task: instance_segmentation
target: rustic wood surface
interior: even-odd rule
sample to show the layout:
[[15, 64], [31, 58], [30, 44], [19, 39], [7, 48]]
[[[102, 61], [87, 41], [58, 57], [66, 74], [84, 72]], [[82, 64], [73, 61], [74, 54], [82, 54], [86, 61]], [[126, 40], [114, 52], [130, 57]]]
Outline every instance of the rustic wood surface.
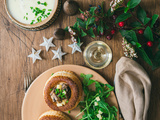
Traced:
[[[71, 48], [68, 48], [68, 44], [70, 44], [72, 40], [67, 39], [63, 41], [54, 40], [53, 42], [57, 47], [55, 48], [51, 48], [48, 53], [45, 51], [45, 47], [41, 47], [39, 46], [43, 41], [42, 37], [44, 36], [48, 38], [53, 36], [54, 29], [60, 27], [64, 28], [69, 25], [73, 25], [78, 15], [70, 17], [64, 14], [63, 9], [60, 14], [60, 15], [53, 25], [46, 29], [39, 31], [27, 31], [19, 28], [14, 24], [11, 21], [7, 15], [3, 3], [5, 2], [2, 0], [0, 0], [1, 5], [0, 6], [0, 120], [21, 120], [21, 107], [24, 95], [23, 86], [23, 80], [25, 75], [29, 75], [35, 78], [43, 72], [50, 68], [58, 65], [67, 64], [74, 64], [86, 66], [82, 57], [82, 53], [76, 53], [72, 55], [71, 52]], [[142, 61], [140, 61], [141, 65], [146, 69], [151, 78], [152, 84], [151, 100], [148, 115], [148, 120], [160, 120], [160, 77], [159, 72], [160, 74], [160, 69], [153, 71], [152, 72], [151, 68]], [[104, 38], [99, 38], [108, 44], [111, 48], [113, 52], [113, 61], [109, 66], [104, 69], [100, 70], [95, 70], [99, 73], [111, 84], [113, 85], [113, 80], [115, 72], [115, 65], [118, 60], [123, 54], [121, 44], [121, 37], [118, 33], [110, 42]], [[152, 14], [155, 13], [160, 14], [160, 0], [142, 0], [141, 5]], [[63, 62], [56, 60], [52, 61], [53, 54], [51, 51], [51, 49], [55, 49], [59, 46], [62, 46], [63, 51], [69, 53], [63, 57]], [[32, 59], [26, 57], [31, 53], [32, 47], [36, 49], [43, 49], [41, 55], [43, 59], [42, 61], [38, 61], [34, 64], [32, 64]], [[77, 0], [80, 5], [82, 10], [88, 9], [88, 4], [96, 5], [100, 4], [103, 0]], [[88, 43], [94, 40], [87, 37], [84, 41], [85, 43], [82, 48], [83, 50], [87, 43]], [[109, 0], [105, 2], [107, 8], [109, 5]]]

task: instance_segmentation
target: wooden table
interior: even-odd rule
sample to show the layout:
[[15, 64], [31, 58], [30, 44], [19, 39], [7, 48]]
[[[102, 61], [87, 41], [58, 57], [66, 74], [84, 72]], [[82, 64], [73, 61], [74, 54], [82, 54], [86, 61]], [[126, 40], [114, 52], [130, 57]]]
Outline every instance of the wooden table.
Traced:
[[[24, 95], [23, 86], [24, 75], [29, 75], [35, 78], [43, 72], [50, 68], [58, 65], [67, 64], [74, 64], [86, 66], [81, 53], [77, 52], [72, 55], [71, 52], [71, 48], [68, 48], [68, 44], [72, 44], [71, 40], [67, 39], [63, 41], [54, 40], [53, 42], [56, 46], [56, 48], [52, 48], [47, 52], [45, 51], [45, 47], [41, 47], [39, 46], [43, 41], [42, 37], [44, 36], [48, 38], [53, 36], [54, 29], [60, 27], [64, 28], [69, 25], [73, 25], [78, 15], [70, 17], [64, 14], [63, 9], [60, 14], [60, 15], [53, 25], [48, 28], [44, 30], [38, 31], [27, 31], [21, 29], [11, 22], [5, 11], [3, 4], [3, 0], [0, 0], [1, 5], [0, 8], [0, 120], [21, 120], [21, 107]], [[148, 120], [160, 120], [160, 69], [152, 71], [150, 67], [142, 61], [139, 62], [142, 64], [150, 76], [151, 77], [152, 85], [151, 99], [150, 106], [148, 114]], [[123, 54], [121, 43], [121, 35], [117, 34], [110, 42], [104, 38], [99, 38], [108, 44], [111, 48], [113, 52], [113, 61], [109, 66], [104, 69], [100, 70], [95, 70], [99, 73], [113, 86], [113, 80], [115, 72], [115, 67], [116, 63]], [[160, 0], [142, 0], [141, 5], [145, 8], [151, 13], [155, 13], [160, 14], [159, 10], [160, 8]], [[42, 61], [38, 61], [34, 64], [32, 64], [32, 59], [26, 57], [31, 53], [31, 47], [38, 49], [43, 49], [41, 55], [43, 59]], [[60, 46], [62, 46], [63, 51], [69, 53], [63, 57], [63, 62], [56, 60], [52, 61], [53, 54], [51, 51], [51, 49], [56, 49]], [[82, 10], [88, 9], [88, 4], [96, 5], [100, 4], [102, 0], [77, 0], [81, 6]], [[82, 48], [84, 51], [85, 45], [94, 40], [86, 37], [85, 42]], [[109, 1], [106, 1], [106, 6], [109, 7]]]

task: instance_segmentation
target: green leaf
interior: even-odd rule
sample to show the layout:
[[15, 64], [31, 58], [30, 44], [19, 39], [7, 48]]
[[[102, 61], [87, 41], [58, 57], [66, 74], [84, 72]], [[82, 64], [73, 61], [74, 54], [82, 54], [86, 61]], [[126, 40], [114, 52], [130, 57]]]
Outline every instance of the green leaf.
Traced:
[[93, 31], [93, 28], [90, 28], [87, 32], [88, 35], [94, 38], [95, 38], [95, 35]]
[[154, 70], [158, 68], [159, 66], [160, 68], [160, 50], [156, 52], [158, 53], [155, 54], [155, 56], [153, 60], [153, 64], [152, 69]]
[[127, 19], [132, 16], [130, 13], [124, 13], [120, 15], [117, 17], [115, 24], [116, 23], [118, 23]]
[[63, 30], [68, 31], [68, 26]]
[[[147, 19], [146, 17], [147, 17], [145, 10], [143, 9], [139, 6], [137, 10], [137, 18], [144, 24], [145, 23], [145, 19]], [[147, 21], [148, 20], [146, 20], [146, 21]]]
[[142, 47], [137, 49], [139, 55], [138, 56], [142, 58], [145, 62], [152, 66], [152, 62]]
[[129, 25], [132, 27], [140, 27], [141, 25], [141, 23], [137, 22], [133, 22]]
[[130, 8], [133, 8], [137, 6], [141, 1], [142, 0], [131, 0], [130, 3]]
[[104, 29], [107, 30], [109, 29], [109, 25], [108, 27], [106, 23], [104, 25]]
[[86, 75], [82, 73], [81, 72], [80, 77], [83, 78], [83, 82], [86, 86], [87, 85], [91, 77], [92, 79], [93, 75], [91, 74], [86, 74]]
[[79, 23], [79, 24], [81, 27], [86, 29], [86, 22], [81, 20], [80, 18], [77, 18], [77, 20]]
[[84, 14], [82, 13], [85, 13], [80, 9], [79, 8], [80, 13]]
[[79, 47], [81, 43], [80, 38], [81, 37], [77, 37], [77, 44]]
[[136, 45], [136, 41], [137, 43], [138, 41], [135, 31], [131, 30], [130, 31], [128, 30], [120, 30], [121, 35], [126, 38], [128, 42], [129, 42], [133, 45]]
[[128, 13], [127, 12], [129, 9], [129, 7], [125, 7], [124, 12], [124, 13]]
[[77, 22], [73, 25], [73, 29], [80, 31], [79, 24], [79, 22]]
[[155, 14], [152, 16], [151, 27], [152, 29], [153, 27], [153, 26], [156, 22], [159, 16], [160, 15]]
[[145, 18], [144, 19], [144, 25], [148, 24], [148, 23], [151, 19], [147, 17]]
[[141, 44], [137, 42], [136, 43], [136, 47], [139, 48], [141, 47]]
[[89, 17], [87, 20], [86, 25], [86, 29], [89, 27], [87, 26], [94, 24], [95, 20], [95, 17]]
[[86, 85], [88, 86], [97, 81], [93, 80], [89, 80], [88, 84]]
[[144, 33], [144, 37], [149, 41], [153, 41], [153, 34], [150, 27], [149, 26], [145, 29]]
[[95, 9], [96, 11], [97, 7], [90, 7], [90, 11], [89, 11], [92, 16], [95, 15]]
[[107, 17], [111, 17], [114, 13], [115, 12], [111, 12], [111, 9], [112, 8], [108, 9], [107, 13]]
[[129, 1], [128, 0], [127, 7], [131, 7], [130, 6], [131, 1]]
[[81, 37], [84, 37], [88, 34], [86, 33], [85, 33], [81, 28]]
[[104, 21], [100, 20], [100, 23], [97, 29], [97, 30], [98, 35], [100, 31], [102, 34], [104, 30], [103, 27], [103, 22]]

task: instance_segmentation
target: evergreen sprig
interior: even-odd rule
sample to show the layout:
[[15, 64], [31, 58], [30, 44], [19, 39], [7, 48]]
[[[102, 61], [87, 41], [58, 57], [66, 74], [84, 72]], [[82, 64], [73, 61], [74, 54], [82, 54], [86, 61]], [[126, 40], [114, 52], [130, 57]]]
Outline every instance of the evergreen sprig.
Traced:
[[[154, 14], [154, 15], [149, 17], [148, 13], [139, 5], [141, 1], [142, 0], [129, 0], [126, 4], [122, 1], [124, 0], [119, 0], [119, 1], [115, 7], [115, 0], [112, 0], [111, 9], [110, 7], [106, 13], [104, 10], [104, 3], [103, 1], [101, 5], [98, 5], [98, 7], [94, 7], [90, 6], [89, 10], [85, 11], [80, 10], [81, 16], [79, 19], [78, 17], [76, 23], [71, 27], [74, 29], [78, 32], [78, 44], [80, 44], [80, 39], [88, 35], [93, 38], [97, 36], [101, 36], [105, 34], [110, 34], [111, 30], [114, 30], [113, 34], [114, 32], [115, 34], [115, 30], [120, 32], [123, 38], [124, 37], [134, 48], [138, 55], [138, 57], [140, 57], [154, 69], [160, 67], [160, 31], [159, 27], [160, 25], [159, 18], [158, 20], [159, 16], [158, 14]], [[107, 39], [111, 39], [113, 37], [108, 35]], [[137, 32], [140, 30], [141, 34]], [[119, 23], [122, 22], [121, 26]], [[114, 16], [115, 19], [113, 19]]]

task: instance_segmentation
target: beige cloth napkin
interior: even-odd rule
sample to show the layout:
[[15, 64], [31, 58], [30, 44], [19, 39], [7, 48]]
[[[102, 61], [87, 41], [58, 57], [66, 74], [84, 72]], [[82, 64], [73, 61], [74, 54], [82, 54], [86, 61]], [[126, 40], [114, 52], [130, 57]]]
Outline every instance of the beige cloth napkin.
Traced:
[[123, 57], [117, 62], [116, 66], [115, 83], [115, 90], [119, 105], [123, 116], [125, 120], [146, 120], [147, 118], [147, 113], [149, 105], [150, 96], [151, 84], [150, 80], [147, 74], [143, 68], [136, 62], [135, 61], [125, 57]]

